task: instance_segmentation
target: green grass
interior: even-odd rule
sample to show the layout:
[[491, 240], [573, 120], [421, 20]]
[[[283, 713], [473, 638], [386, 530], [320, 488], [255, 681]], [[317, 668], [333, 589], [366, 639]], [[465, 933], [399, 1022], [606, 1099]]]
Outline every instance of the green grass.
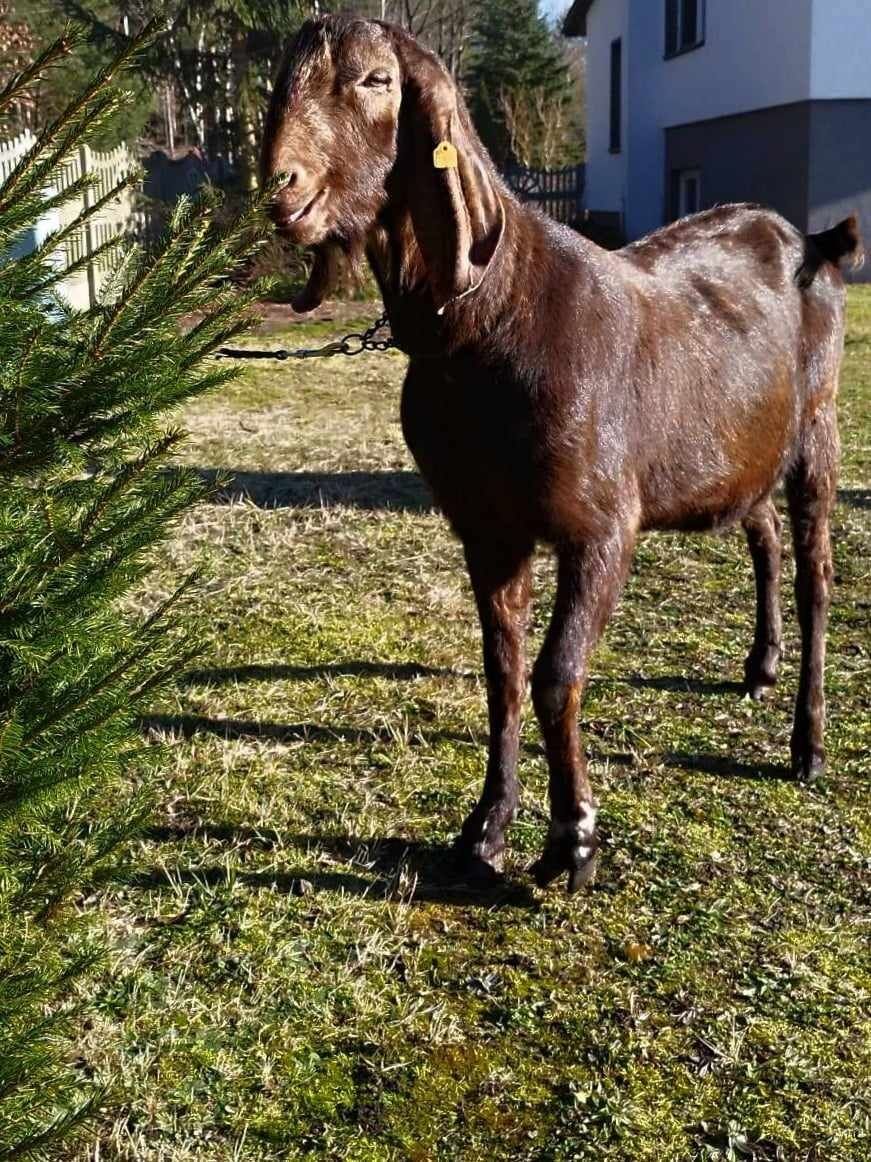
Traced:
[[[786, 582], [787, 654], [776, 697], [759, 707], [734, 692], [753, 627], [752, 578], [743, 536], [646, 538], [625, 595], [597, 655], [583, 717], [605, 844], [597, 885], [578, 897], [534, 891], [524, 870], [540, 849], [545, 829], [545, 767], [532, 715], [524, 727], [522, 811], [512, 831], [505, 889], [477, 896], [449, 882], [444, 850], [480, 789], [487, 731], [477, 625], [458, 547], [414, 476], [398, 425], [401, 355], [249, 367], [236, 387], [187, 411], [189, 462], [207, 469], [235, 469], [254, 500], [201, 505], [177, 531], [144, 604], [150, 605], [196, 562], [209, 571], [187, 614], [189, 636], [204, 648], [198, 671], [180, 678], [176, 696], [155, 709], [150, 733], [167, 744], [159, 817], [131, 858], [131, 875], [89, 906], [111, 935], [114, 964], [80, 1044], [82, 1067], [114, 1080], [114, 1092], [89, 1159], [387, 1159], [866, 1160], [871, 1140], [871, 961], [868, 942], [869, 817], [865, 783], [871, 742], [869, 605], [871, 584], [871, 291], [854, 290], [843, 397], [844, 472], [834, 531], [837, 585], [829, 645], [829, 778], [810, 791], [783, 778], [796, 676], [797, 634]], [[540, 640], [552, 593], [552, 566], [541, 556], [534, 632]], [[272, 340], [302, 344], [326, 332], [314, 327]]]

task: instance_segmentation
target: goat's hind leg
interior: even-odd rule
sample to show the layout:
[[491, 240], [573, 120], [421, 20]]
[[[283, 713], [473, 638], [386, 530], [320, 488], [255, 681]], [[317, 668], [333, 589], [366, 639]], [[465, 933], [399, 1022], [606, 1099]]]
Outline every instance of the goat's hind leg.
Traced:
[[532, 868], [537, 884], [545, 886], [564, 872], [568, 872], [568, 892], [573, 892], [593, 878], [596, 866], [596, 807], [587, 773], [586, 759], [579, 735], [578, 713], [588, 674], [589, 659], [620, 594], [631, 560], [635, 533], [622, 527], [602, 541], [560, 548], [556, 600], [551, 624], [533, 673], [533, 699], [544, 738], [548, 764], [551, 823], [544, 852]]
[[514, 548], [477, 543], [466, 543], [466, 559], [481, 621], [490, 728], [488, 764], [482, 796], [465, 822], [455, 845], [456, 860], [467, 878], [483, 881], [495, 878], [501, 871], [506, 829], [514, 817], [518, 800], [517, 766], [521, 709], [526, 687], [525, 643], [531, 599], [530, 569], [531, 545]]
[[801, 436], [798, 456], [786, 480], [796, 559], [795, 596], [801, 635], [800, 676], [791, 744], [792, 770], [795, 777], [811, 783], [825, 771], [824, 735], [825, 721], [824, 677], [827, 623], [833, 575], [830, 535], [830, 513], [835, 501], [840, 445], [834, 401], [821, 408]]
[[745, 687], [753, 700], [761, 700], [776, 683], [778, 668], [782, 653], [782, 624], [780, 598], [781, 552], [782, 521], [770, 496], [755, 506], [745, 518], [743, 523], [753, 564], [756, 590], [756, 613], [754, 642], [745, 662]]

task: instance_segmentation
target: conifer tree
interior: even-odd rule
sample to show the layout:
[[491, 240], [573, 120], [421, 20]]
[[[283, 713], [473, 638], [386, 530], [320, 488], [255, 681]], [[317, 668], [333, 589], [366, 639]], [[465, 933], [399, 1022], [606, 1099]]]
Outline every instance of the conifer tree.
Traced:
[[[187, 585], [157, 601], [144, 621], [125, 614], [121, 598], [144, 586], [153, 548], [201, 493], [197, 477], [171, 462], [182, 435], [165, 418], [180, 402], [223, 385], [232, 372], [206, 357], [245, 326], [243, 317], [258, 287], [241, 295], [229, 278], [257, 249], [266, 232], [259, 205], [229, 225], [218, 226], [214, 203], [181, 201], [163, 241], [151, 252], [124, 244], [98, 306], [85, 313], [72, 311], [58, 294], [60, 277], [51, 255], [103, 205], [99, 200], [74, 226], [55, 233], [34, 252], [21, 256], [20, 235], [55, 204], [80, 195], [87, 178], [57, 197], [46, 195], [61, 164], [113, 114], [122, 99], [112, 81], [130, 64], [141, 45], [134, 43], [96, 77], [47, 128], [0, 188], [0, 1160], [44, 1155], [99, 1103], [101, 1092], [67, 1066], [70, 985], [100, 962], [100, 945], [69, 904], [86, 893], [144, 817], [149, 776], [159, 751], [146, 747], [135, 725], [150, 693], [184, 665], [191, 651], [172, 624], [172, 610]], [[0, 91], [0, 117], [28, 84], [81, 45], [81, 35], [72, 30], [51, 46]], [[183, 332], [181, 320], [195, 314], [201, 320]]]
[[472, 114], [482, 139], [499, 165], [512, 160], [511, 135], [506, 120], [506, 104], [515, 108], [523, 101], [561, 115], [572, 100], [573, 82], [559, 41], [539, 11], [536, 0], [490, 0], [478, 6], [467, 79]]

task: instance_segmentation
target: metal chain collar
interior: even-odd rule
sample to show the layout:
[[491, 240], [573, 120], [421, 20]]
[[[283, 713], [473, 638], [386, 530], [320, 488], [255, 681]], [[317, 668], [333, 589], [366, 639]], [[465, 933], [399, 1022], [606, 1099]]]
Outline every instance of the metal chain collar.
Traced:
[[214, 354], [219, 358], [250, 359], [275, 359], [281, 361], [289, 359], [302, 359], [340, 355], [351, 356], [365, 352], [386, 351], [396, 346], [392, 338], [376, 338], [378, 332], [388, 325], [388, 317], [385, 312], [361, 333], [350, 333], [337, 340], [316, 348], [282, 349], [263, 350], [249, 349], [221, 348]]

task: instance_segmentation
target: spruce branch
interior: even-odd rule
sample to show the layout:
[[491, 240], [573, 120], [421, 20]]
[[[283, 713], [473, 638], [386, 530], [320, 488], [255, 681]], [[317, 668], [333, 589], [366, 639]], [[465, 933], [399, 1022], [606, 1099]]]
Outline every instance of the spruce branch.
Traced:
[[0, 113], [16, 101], [34, 82], [44, 77], [47, 72], [69, 56], [86, 41], [87, 35], [84, 26], [68, 25], [60, 37], [46, 47], [19, 72], [12, 76], [0, 93]]

